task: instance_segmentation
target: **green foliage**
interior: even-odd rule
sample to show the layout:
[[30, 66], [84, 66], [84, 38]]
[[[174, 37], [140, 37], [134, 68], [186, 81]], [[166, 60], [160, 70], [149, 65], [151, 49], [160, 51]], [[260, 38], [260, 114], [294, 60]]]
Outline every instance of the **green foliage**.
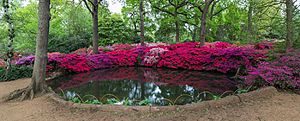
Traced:
[[[100, 100], [94, 99], [92, 100], [87, 100], [83, 103], [88, 104], [102, 104], [102, 102], [98, 101]], [[76, 102], [75, 101], [75, 103], [76, 103]]]
[[134, 103], [133, 101], [128, 99], [127, 97], [124, 101], [123, 99], [123, 105], [127, 106], [131, 106], [135, 104]]
[[133, 39], [135, 39], [133, 31], [128, 27], [126, 25], [121, 15], [117, 14], [112, 14], [112, 15], [99, 18], [99, 25], [100, 45], [110, 45], [116, 43], [132, 43], [136, 40]]
[[110, 98], [112, 99], [107, 99], [106, 103], [107, 101], [107, 104], [115, 104], [121, 102], [114, 98]]
[[[219, 0], [214, 7], [210, 7], [207, 19], [207, 41], [211, 42], [216, 41], [224, 41], [232, 43], [249, 43], [249, 41], [255, 42], [264, 39], [283, 39], [286, 37], [285, 22], [285, 15], [281, 13], [284, 8], [284, 4], [277, 4], [272, 0], [265, 0], [253, 1], [253, 36], [250, 40], [247, 35], [248, 13], [249, 0]], [[92, 19], [91, 15], [84, 5], [77, 1], [51, 0], [51, 15], [49, 39], [49, 51], [52, 52], [56, 51], [61, 52], [68, 53], [80, 48], [88, 47], [92, 45], [91, 39], [92, 35]], [[202, 13], [190, 4], [187, 4], [177, 10], [180, 14], [177, 16], [155, 9], [154, 6], [164, 9], [174, 14], [175, 9], [168, 1], [162, 0], [152, 0], [150, 1], [144, 1], [145, 13], [145, 32], [146, 42], [164, 42], [171, 43], [175, 41], [175, 21], [179, 21], [180, 31], [180, 38], [181, 42], [186, 41], [190, 41], [194, 37], [196, 41], [199, 41], [200, 19]], [[124, 0], [125, 5], [122, 9], [122, 14], [111, 13], [106, 2], [102, 3], [99, 7], [99, 45], [110, 45], [116, 43], [135, 43], [139, 42], [139, 1], [135, 0]], [[14, 1], [11, 8], [13, 21], [15, 29], [14, 50], [19, 52], [28, 53], [33, 53], [35, 50], [35, 45], [38, 23], [38, 18], [37, 14], [38, 4], [37, 0], [30, 0], [25, 6], [22, 1]], [[6, 51], [6, 45], [8, 37], [7, 25], [0, 14], [0, 56], [4, 55]], [[300, 45], [300, 15], [299, 8], [295, 7], [294, 14], [294, 47], [299, 49]], [[202, 0], [186, 0], [192, 3], [197, 3], [202, 7]], [[177, 0], [172, 3], [179, 3], [184, 0]]]
[[82, 103], [80, 99], [78, 98], [80, 97], [73, 97], [75, 98], [71, 98], [69, 101], [76, 103]]
[[145, 99], [141, 101], [137, 104], [141, 106], [146, 106], [151, 105], [151, 101], [149, 99]]
[[236, 94], [240, 94], [247, 93], [252, 90], [253, 87], [251, 85], [250, 87], [243, 89], [245, 88], [239, 88], [233, 93]]
[[14, 64], [11, 68], [11, 69], [7, 74], [6, 76], [6, 70], [4, 68], [0, 68], [0, 82], [3, 81], [7, 81], [14, 80], [22, 78], [27, 78], [32, 76], [32, 71], [33, 71], [32, 67], [22, 66], [18, 67], [20, 66], [16, 66]]

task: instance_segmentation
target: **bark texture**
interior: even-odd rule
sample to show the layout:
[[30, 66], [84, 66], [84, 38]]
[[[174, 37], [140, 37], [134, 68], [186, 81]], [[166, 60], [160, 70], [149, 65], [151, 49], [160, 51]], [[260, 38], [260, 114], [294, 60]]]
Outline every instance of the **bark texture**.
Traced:
[[292, 49], [293, 35], [293, 12], [292, 14], [293, 10], [293, 1], [291, 0], [285, 0], [286, 6], [286, 27], [287, 31], [286, 40], [286, 48], [287, 52], [291, 47]]
[[249, 42], [252, 42], [253, 36], [253, 21], [252, 23], [253, 15], [253, 1], [251, 0], [249, 0], [248, 15], [248, 21], [247, 19], [248, 23], [247, 28], [248, 34], [247, 35], [249, 36], [247, 37]]
[[201, 20], [200, 35], [200, 46], [204, 46], [205, 45], [206, 37], [206, 29], [207, 15], [209, 11], [209, 8], [212, 3], [214, 0], [205, 0], [205, 4], [203, 9], [202, 11]]
[[[98, 43], [99, 35], [98, 31], [99, 33], [98, 26], [98, 10], [99, 2], [101, 1], [97, 0], [83, 0], [84, 3], [88, 10], [91, 14], [92, 15], [93, 27], [93, 36], [92, 40], [93, 46], [93, 52], [94, 54], [98, 54], [99, 53], [98, 48]], [[91, 8], [90, 5], [88, 3], [88, 2], [91, 4]]]
[[23, 100], [29, 98], [33, 99], [36, 94], [42, 94], [47, 92], [48, 90], [46, 86], [45, 80], [46, 74], [47, 53], [48, 40], [49, 32], [50, 9], [50, 0], [39, 0], [38, 17], [38, 30], [36, 42], [36, 47], [35, 58], [33, 74], [31, 84], [27, 87], [23, 89], [16, 90], [6, 97], [4, 97], [4, 100], [8, 101], [9, 100], [18, 99]]
[[99, 37], [98, 30], [99, 32], [98, 27], [98, 0], [94, 0], [93, 5], [94, 3], [93, 8], [93, 15], [92, 13], [93, 19], [93, 52], [94, 54], [98, 54], [99, 53], [98, 48], [98, 41]]
[[144, 29], [144, 9], [143, 5], [144, 7], [143, 2], [145, 0], [140, 0], [139, 8], [140, 14], [140, 42], [143, 47], [145, 39], [144, 34], [145, 30]]

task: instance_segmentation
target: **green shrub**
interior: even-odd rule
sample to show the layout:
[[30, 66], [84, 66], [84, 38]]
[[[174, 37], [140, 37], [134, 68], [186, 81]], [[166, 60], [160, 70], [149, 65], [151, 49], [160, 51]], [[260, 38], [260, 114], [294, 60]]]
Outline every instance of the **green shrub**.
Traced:
[[7, 75], [6, 74], [6, 70], [4, 68], [0, 68], [0, 82], [3, 81], [7, 81], [14, 80], [22, 78], [28, 78], [32, 76], [33, 67], [32, 69], [32, 67], [22, 66], [18, 67], [20, 66], [12, 66], [11, 71], [10, 69], [10, 73], [9, 71]]

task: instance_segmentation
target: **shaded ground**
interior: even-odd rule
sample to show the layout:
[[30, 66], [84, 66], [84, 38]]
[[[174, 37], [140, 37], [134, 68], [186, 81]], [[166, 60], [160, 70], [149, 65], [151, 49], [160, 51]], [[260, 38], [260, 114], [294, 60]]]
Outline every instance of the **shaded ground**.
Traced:
[[[31, 100], [20, 102], [12, 102], [0, 103], [0, 121], [94, 121], [99, 121], [103, 120], [112, 121], [130, 121], [134, 120], [165, 121], [208, 121], [206, 120], [217, 121], [221, 120], [224, 121], [240, 121], [238, 120], [247, 121], [300, 121], [300, 95], [286, 93], [280, 92], [270, 99], [263, 99], [236, 105], [228, 106], [216, 109], [208, 110], [201, 110], [192, 112], [190, 111], [184, 111], [157, 113], [153, 114], [147, 113], [144, 114], [140, 113], [126, 113], [108, 112], [90, 111], [69, 109], [64, 107], [61, 107], [56, 104], [48, 99], [44, 96]], [[21, 79], [16, 81], [8, 82], [0, 82], [0, 96], [1, 97], [16, 89], [24, 87], [30, 83], [30, 79]]]

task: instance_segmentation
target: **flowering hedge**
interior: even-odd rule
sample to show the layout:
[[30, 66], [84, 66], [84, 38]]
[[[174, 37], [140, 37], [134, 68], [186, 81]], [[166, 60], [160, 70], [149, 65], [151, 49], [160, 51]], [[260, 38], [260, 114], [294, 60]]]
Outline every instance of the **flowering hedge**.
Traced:
[[281, 57], [276, 60], [272, 62], [262, 62], [256, 67], [249, 68], [249, 75], [245, 76], [246, 84], [253, 85], [255, 82], [255, 80], [263, 79], [261, 80], [269, 85], [273, 85], [278, 86], [282, 88], [300, 88], [300, 52], [294, 52], [292, 53], [286, 54], [285, 56]]
[[[200, 70], [213, 71], [217, 71], [225, 73], [234, 72], [242, 66], [247, 67], [257, 64], [260, 60], [265, 58], [264, 54], [256, 49], [249, 47], [241, 47], [230, 44], [225, 42], [221, 42], [209, 43], [203, 47], [199, 47], [200, 43], [196, 42], [188, 42], [186, 43], [181, 43], [168, 45], [166, 44], [153, 44], [146, 46], [123, 44], [125, 45], [115, 45], [107, 47], [101, 47], [109, 51], [103, 51], [99, 54], [90, 54], [87, 49], [80, 49], [76, 51], [76, 53], [69, 54], [53, 53], [48, 54], [49, 59], [48, 62], [48, 68], [53, 69], [62, 69], [71, 72], [86, 72], [92, 70], [115, 67], [128, 66], [135, 66], [162, 67], [180, 69]], [[34, 61], [34, 56], [28, 56], [18, 60], [16, 63], [18, 65], [31, 65]]]

